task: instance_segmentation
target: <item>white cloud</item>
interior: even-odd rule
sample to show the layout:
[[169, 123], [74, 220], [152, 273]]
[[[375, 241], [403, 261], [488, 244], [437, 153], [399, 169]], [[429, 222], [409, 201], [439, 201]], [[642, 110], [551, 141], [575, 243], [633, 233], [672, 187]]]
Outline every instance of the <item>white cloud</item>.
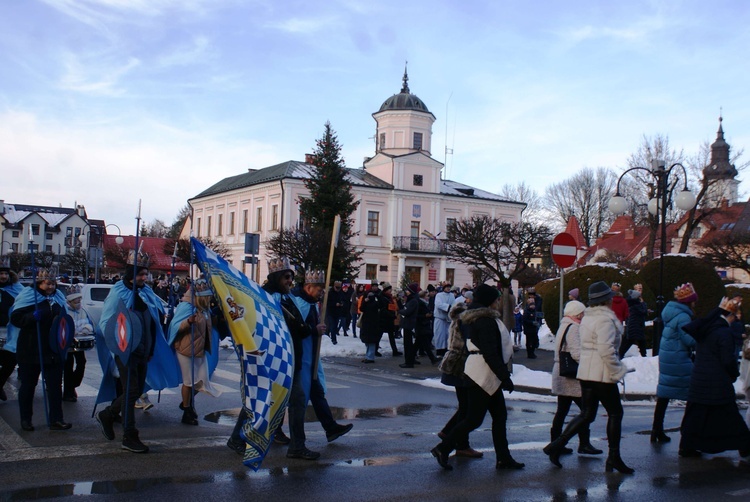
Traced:
[[84, 93], [115, 96], [124, 94], [125, 90], [118, 86], [120, 80], [134, 69], [140, 66], [141, 62], [137, 58], [131, 57], [124, 62], [118, 64], [101, 61], [96, 61], [94, 57], [86, 57], [87, 61], [81, 61], [78, 55], [68, 52], [61, 56], [65, 72], [58, 85], [63, 89]]

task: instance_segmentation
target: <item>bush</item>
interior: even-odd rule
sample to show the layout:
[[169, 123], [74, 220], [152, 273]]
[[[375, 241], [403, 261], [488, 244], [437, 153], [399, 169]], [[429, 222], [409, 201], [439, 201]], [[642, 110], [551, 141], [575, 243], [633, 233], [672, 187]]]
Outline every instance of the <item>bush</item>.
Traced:
[[[598, 281], [604, 281], [609, 285], [614, 282], [619, 282], [622, 286], [622, 291], [625, 295], [636, 283], [640, 282], [637, 274], [629, 270], [623, 269], [611, 264], [594, 264], [578, 268], [565, 274], [564, 279], [564, 304], [568, 301], [568, 291], [574, 288], [579, 288], [579, 300], [585, 304], [588, 300], [588, 289], [591, 284]], [[560, 295], [559, 278], [545, 280], [534, 287], [543, 300], [543, 309], [545, 316], [545, 321], [553, 333], [557, 332], [561, 315], [559, 307]], [[643, 294], [644, 300], [652, 305], [655, 303], [653, 294], [646, 284], [643, 284], [644, 288]]]
[[[665, 303], [673, 299], [673, 290], [688, 281], [692, 283], [698, 295], [698, 301], [696, 305], [696, 313], [698, 317], [704, 316], [719, 304], [720, 300], [726, 294], [724, 286], [714, 267], [709, 262], [687, 255], [664, 255], [663, 291]], [[645, 265], [638, 275], [639, 280], [657, 295], [659, 291], [659, 259], [654, 259]], [[648, 304], [656, 306], [656, 302]]]

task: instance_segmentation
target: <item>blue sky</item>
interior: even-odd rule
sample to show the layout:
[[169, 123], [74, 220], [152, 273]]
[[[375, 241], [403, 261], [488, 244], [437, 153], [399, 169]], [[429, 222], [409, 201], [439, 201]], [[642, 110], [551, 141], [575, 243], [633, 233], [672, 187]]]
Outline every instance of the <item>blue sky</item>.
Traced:
[[[338, 135], [348, 167], [359, 167], [374, 151], [375, 112], [386, 98], [400, 91], [404, 62], [408, 59], [409, 85], [437, 117], [433, 132], [433, 158], [447, 160], [446, 177], [492, 191], [523, 181], [540, 191], [586, 167], [622, 168], [644, 135], [668, 135], [672, 147], [694, 154], [702, 142], [714, 140], [722, 106], [726, 137], [734, 150], [750, 147], [750, 71], [747, 54], [750, 43], [750, 3], [739, 1], [453, 1], [119, 0], [7, 0], [0, 2], [0, 167], [3, 177], [0, 199], [14, 203], [85, 204], [90, 217], [105, 219], [132, 233], [139, 198], [143, 200], [143, 219], [171, 222], [185, 201], [222, 178], [289, 160], [304, 160], [329, 119]], [[454, 154], [445, 156], [446, 139]]]

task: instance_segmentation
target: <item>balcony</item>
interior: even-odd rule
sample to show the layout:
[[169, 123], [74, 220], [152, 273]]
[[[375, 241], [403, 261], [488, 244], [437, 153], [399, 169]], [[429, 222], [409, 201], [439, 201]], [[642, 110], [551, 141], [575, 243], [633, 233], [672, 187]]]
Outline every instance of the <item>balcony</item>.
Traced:
[[399, 236], [393, 238], [392, 252], [406, 252], [432, 254], [445, 254], [445, 241], [423, 237], [415, 237]]

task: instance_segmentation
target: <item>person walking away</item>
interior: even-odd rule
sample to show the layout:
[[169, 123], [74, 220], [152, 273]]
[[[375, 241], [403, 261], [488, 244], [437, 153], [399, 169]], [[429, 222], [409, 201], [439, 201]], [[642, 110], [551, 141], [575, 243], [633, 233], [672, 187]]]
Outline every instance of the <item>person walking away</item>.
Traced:
[[328, 335], [330, 338], [333, 345], [337, 345], [337, 338], [340, 320], [343, 315], [342, 309], [344, 301], [343, 302], [342, 281], [335, 281], [333, 285], [329, 290], [326, 312], [326, 323], [328, 326]]
[[415, 342], [417, 321], [417, 315], [419, 307], [419, 299], [418, 294], [421, 290], [417, 283], [410, 283], [407, 290], [406, 305], [398, 312], [402, 319], [401, 324], [403, 335], [404, 352], [405, 362], [399, 365], [402, 368], [413, 368], [418, 361], [416, 361], [417, 347]]
[[699, 456], [703, 453], [713, 454], [737, 449], [744, 462], [750, 461], [750, 432], [738, 409], [733, 385], [739, 374], [734, 336], [744, 330], [741, 320], [741, 297], [723, 298], [718, 307], [706, 317], [684, 325], [682, 329], [696, 340], [695, 365], [693, 369], [685, 412], [682, 422], [679, 455], [683, 457]]
[[360, 340], [366, 345], [366, 352], [365, 357], [361, 362], [368, 364], [374, 363], [378, 345], [382, 336], [383, 330], [383, 310], [387, 309], [386, 301], [381, 295], [378, 281], [373, 279], [370, 291], [363, 297], [360, 308], [361, 314]]
[[514, 325], [513, 329], [514, 339], [514, 352], [520, 350], [522, 337], [523, 333], [523, 315], [521, 311], [520, 306], [515, 306], [513, 311], [514, 319]]
[[614, 293], [604, 281], [598, 281], [589, 286], [589, 306], [585, 311], [579, 329], [581, 344], [581, 355], [577, 377], [581, 384], [582, 394], [582, 411], [567, 426], [558, 438], [544, 447], [543, 451], [554, 465], [561, 467], [560, 458], [568, 441], [582, 429], [593, 422], [600, 402], [608, 413], [607, 431], [609, 454], [604, 468], [608, 472], [617, 471], [631, 475], [635, 470], [626, 465], [620, 455], [621, 429], [623, 411], [617, 382], [623, 378], [628, 370], [617, 357], [623, 331], [623, 326], [612, 309], [612, 300]]
[[612, 303], [612, 309], [621, 323], [625, 323], [629, 316], [628, 304], [621, 292], [621, 284], [617, 282], [613, 282], [611, 285], [611, 290], [613, 291], [614, 295]]
[[501, 298], [498, 289], [482, 283], [474, 292], [474, 300], [466, 312], [462, 314], [461, 321], [467, 332], [467, 346], [470, 354], [467, 359], [464, 372], [472, 383], [468, 391], [468, 410], [465, 418], [450, 430], [441, 443], [431, 450], [439, 465], [447, 470], [453, 470], [448, 461], [449, 455], [457, 446], [460, 439], [467, 437], [469, 433], [481, 425], [488, 410], [492, 418], [492, 435], [496, 458], [495, 468], [499, 470], [524, 468], [524, 464], [514, 460], [509, 451], [506, 431], [507, 412], [503, 391], [513, 392], [514, 388], [508, 367], [513, 351], [510, 335], [500, 319]]
[[[570, 409], [571, 404], [575, 402], [579, 409], [582, 409], [581, 393], [581, 384], [575, 377], [560, 376], [560, 351], [569, 352], [571, 356], [576, 362], [580, 362], [581, 346], [579, 331], [579, 326], [584, 315], [585, 307], [583, 303], [573, 300], [566, 304], [564, 310], [564, 316], [555, 337], [555, 344], [554, 363], [552, 372], [551, 389], [552, 394], [557, 396], [557, 409], [553, 419], [550, 435], [553, 442], [561, 435], [566, 417]], [[585, 454], [600, 454], [604, 452], [593, 447], [590, 442], [590, 430], [588, 426], [584, 426], [578, 431], [579, 443], [578, 453]], [[562, 453], [572, 453], [572, 449], [566, 447]]]
[[382, 296], [385, 303], [385, 307], [382, 312], [383, 327], [384, 331], [388, 336], [390, 346], [392, 350], [392, 356], [397, 357], [403, 355], [398, 349], [395, 336], [396, 334], [396, 323], [398, 316], [398, 304], [396, 299], [393, 295], [392, 285], [386, 281], [383, 285]]
[[343, 336], [348, 338], [348, 330], [351, 323], [352, 325], [352, 315], [351, 311], [352, 305], [352, 292], [349, 283], [344, 282], [342, 285], [342, 293], [341, 298], [342, 302], [341, 311], [342, 315], [339, 319], [339, 329], [343, 330]]
[[425, 290], [418, 292], [417, 314], [416, 321], [416, 343], [418, 352], [423, 352], [430, 360], [433, 365], [437, 363], [439, 359], [433, 352], [431, 342], [433, 334], [432, 329], [433, 324], [432, 313], [434, 311], [429, 309], [429, 292]]
[[661, 339], [658, 358], [659, 364], [659, 379], [657, 389], [657, 397], [650, 440], [653, 443], [665, 443], [670, 441], [670, 437], [664, 433], [664, 420], [670, 399], [675, 399], [687, 401], [694, 364], [691, 357], [697, 342], [682, 328], [692, 321], [698, 296], [692, 284], [685, 283], [674, 290], [674, 299], [666, 304], [662, 312], [664, 327]]
[[445, 283], [442, 288], [441, 292], [436, 294], [435, 299], [433, 315], [434, 316], [433, 327], [434, 332], [432, 340], [438, 357], [442, 356], [447, 349], [448, 332], [450, 325], [449, 311], [455, 301], [455, 297], [451, 290], [451, 283]]

